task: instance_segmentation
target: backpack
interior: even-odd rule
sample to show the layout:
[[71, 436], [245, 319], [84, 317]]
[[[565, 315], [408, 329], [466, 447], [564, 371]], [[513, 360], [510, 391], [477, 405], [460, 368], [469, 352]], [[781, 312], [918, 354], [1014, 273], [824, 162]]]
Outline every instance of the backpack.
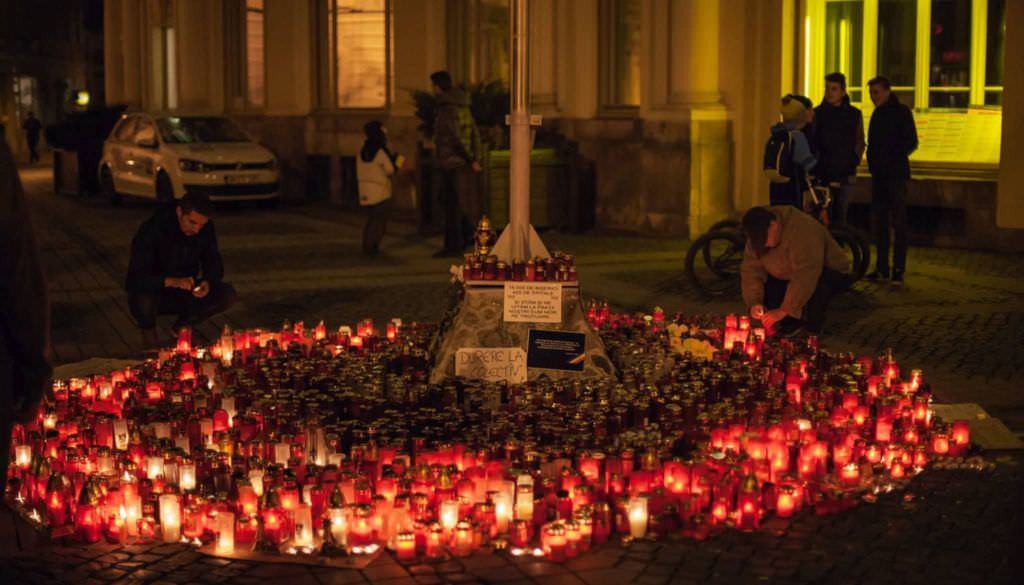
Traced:
[[793, 131], [781, 129], [773, 131], [765, 147], [763, 166], [763, 171], [772, 183], [788, 183], [796, 176], [793, 158]]

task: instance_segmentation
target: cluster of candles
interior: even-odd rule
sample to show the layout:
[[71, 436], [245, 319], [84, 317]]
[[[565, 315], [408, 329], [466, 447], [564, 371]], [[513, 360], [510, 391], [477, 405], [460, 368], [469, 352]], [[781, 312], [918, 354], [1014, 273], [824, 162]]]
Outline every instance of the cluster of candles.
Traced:
[[466, 255], [461, 269], [464, 281], [508, 281], [557, 282], [577, 282], [577, 274], [573, 256], [556, 251], [550, 257], [525, 260], [516, 259], [511, 262], [499, 261], [497, 256], [477, 253]]
[[[618, 536], [629, 539], [679, 535], [700, 539], [728, 527], [754, 531], [767, 516], [787, 517], [806, 509], [834, 513], [901, 484], [936, 458], [964, 455], [971, 445], [966, 422], [941, 423], [930, 410], [930, 389], [919, 370], [904, 376], [890, 353], [863, 358], [820, 351], [814, 338], [801, 342], [767, 339], [745, 317], [666, 317], [660, 309], [648, 315], [611, 314], [605, 305], [591, 304], [587, 315], [600, 333], [620, 374], [613, 380], [541, 381], [516, 386], [454, 379], [428, 386], [429, 344], [436, 327], [391, 321], [381, 333], [370, 320], [334, 331], [287, 324], [279, 331], [227, 331], [209, 347], [193, 347], [188, 330], [157, 360], [106, 375], [56, 382], [36, 421], [15, 427], [10, 491], [23, 510], [53, 531], [89, 542], [185, 541], [210, 546], [220, 555], [249, 550], [315, 555], [358, 554], [389, 548], [402, 560], [469, 555], [485, 546], [562, 561]], [[718, 349], [711, 360], [673, 353], [670, 336], [683, 334], [711, 341]]]

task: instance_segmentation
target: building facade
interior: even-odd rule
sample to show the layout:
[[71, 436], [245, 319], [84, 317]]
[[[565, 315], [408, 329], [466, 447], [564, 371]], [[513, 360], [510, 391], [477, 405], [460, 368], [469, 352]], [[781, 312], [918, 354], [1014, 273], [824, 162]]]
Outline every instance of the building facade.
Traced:
[[[671, 235], [697, 234], [719, 219], [767, 200], [767, 184], [761, 171], [763, 147], [781, 95], [798, 90], [819, 102], [825, 73], [840, 69], [849, 77], [851, 98], [870, 116], [866, 81], [878, 73], [891, 77], [900, 96], [914, 105], [923, 145], [915, 157], [911, 204], [934, 215], [935, 243], [1019, 246], [1024, 228], [1024, 175], [999, 161], [1024, 160], [1020, 145], [999, 138], [1020, 128], [1024, 110], [1024, 71], [1005, 55], [1024, 49], [1024, 4], [1000, 0], [535, 0], [531, 2], [530, 79], [533, 112], [543, 115], [544, 130], [578, 145], [578, 153], [596, 168], [595, 206], [597, 225]], [[446, 68], [465, 83], [508, 79], [508, 0], [105, 0], [105, 61], [107, 101], [137, 109], [230, 114], [282, 157], [288, 196], [307, 197], [308, 176], [325, 160], [336, 197], [342, 183], [342, 161], [358, 152], [366, 120], [384, 119], [397, 150], [413, 154], [422, 140], [411, 90], [429, 90], [429, 72]], [[395, 197], [399, 206], [414, 207], [420, 194], [412, 186]], [[865, 201], [869, 181], [860, 181], [854, 201]]]
[[104, 59], [102, 0], [13, 0], [0, 3], [0, 121], [4, 126], [4, 136], [17, 158], [24, 160], [29, 157], [26, 140], [21, 128], [30, 111], [46, 126], [59, 122], [67, 111], [87, 107], [90, 102], [102, 103], [104, 99], [103, 63]]

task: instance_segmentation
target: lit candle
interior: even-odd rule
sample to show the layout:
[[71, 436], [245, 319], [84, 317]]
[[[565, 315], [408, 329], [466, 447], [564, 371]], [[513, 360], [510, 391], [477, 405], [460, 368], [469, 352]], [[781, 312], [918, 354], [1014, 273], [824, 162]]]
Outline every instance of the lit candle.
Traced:
[[449, 533], [456, 528], [459, 521], [459, 504], [458, 500], [446, 500], [441, 503], [439, 518], [442, 528]]
[[260, 469], [252, 469], [249, 473], [249, 479], [253, 489], [257, 497], [263, 497], [264, 485], [263, 480], [264, 474], [264, 470]]
[[398, 532], [396, 539], [396, 553], [398, 560], [408, 562], [416, 559], [416, 550], [415, 533], [410, 531]]
[[328, 509], [328, 515], [330, 522], [330, 527], [332, 538], [338, 546], [344, 546], [347, 542], [347, 520], [344, 508], [338, 507], [333, 507]]
[[312, 547], [314, 543], [313, 540], [313, 532], [311, 508], [308, 504], [300, 504], [295, 508], [294, 515], [295, 530], [294, 535], [294, 545], [297, 547]]
[[794, 490], [792, 486], [784, 485], [779, 490], [776, 505], [776, 512], [779, 517], [783, 518], [787, 518], [792, 516], [794, 512], [796, 504]]
[[291, 449], [291, 444], [286, 442], [280, 442], [275, 444], [275, 463], [287, 465], [290, 457]]
[[635, 496], [629, 501], [628, 512], [630, 535], [634, 538], [642, 538], [646, 535], [648, 522], [648, 498], [644, 496]]
[[510, 523], [512, 519], [512, 503], [507, 493], [503, 492], [499, 492], [494, 495], [495, 514], [497, 530], [498, 534], [504, 534], [508, 533]]
[[245, 515], [252, 515], [257, 513], [258, 509], [258, 497], [253, 486], [251, 485], [240, 484], [238, 487], [238, 506], [241, 513]]
[[17, 445], [15, 448], [15, 457], [16, 465], [23, 470], [28, 469], [31, 462], [32, 450], [30, 445]]
[[166, 543], [172, 543], [176, 542], [180, 539], [181, 533], [180, 499], [177, 494], [164, 494], [159, 497], [159, 509], [163, 540]]
[[184, 463], [179, 468], [179, 472], [180, 486], [183, 491], [188, 491], [196, 489], [196, 468], [194, 464], [190, 463]]
[[216, 554], [230, 554], [234, 552], [235, 542], [235, 516], [233, 512], [219, 511], [217, 517], [217, 538], [215, 550]]
[[956, 448], [956, 454], [958, 455], [964, 453], [969, 446], [970, 440], [970, 427], [968, 421], [964, 420], [955, 420], [952, 429], [953, 444]]
[[[551, 561], [556, 562], [564, 562], [566, 559], [566, 550], [568, 543], [565, 528], [562, 524], [550, 524], [545, 531], [545, 547]], [[645, 514], [646, 512], [646, 502], [645, 504]]]
[[848, 487], [856, 487], [860, 482], [860, 469], [856, 462], [849, 462], [841, 467], [840, 472], [840, 479], [843, 484]]
[[147, 478], [153, 480], [164, 476], [164, 460], [162, 456], [151, 456], [148, 458], [147, 471]]
[[523, 484], [517, 485], [517, 494], [515, 506], [515, 517], [522, 520], [529, 521], [533, 520], [534, 496], [533, 487], [532, 483], [528, 485]]
[[456, 525], [455, 534], [455, 542], [454, 555], [460, 557], [466, 557], [472, 555], [473, 537], [473, 533], [472, 526], [469, 522], [461, 521]]

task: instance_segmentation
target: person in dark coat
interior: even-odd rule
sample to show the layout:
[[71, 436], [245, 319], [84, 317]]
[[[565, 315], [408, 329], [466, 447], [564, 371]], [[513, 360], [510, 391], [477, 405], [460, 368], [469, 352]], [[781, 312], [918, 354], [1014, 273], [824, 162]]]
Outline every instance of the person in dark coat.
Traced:
[[30, 152], [30, 163], [36, 163], [40, 158], [38, 148], [42, 129], [42, 125], [39, 120], [35, 117], [34, 113], [30, 111], [27, 116], [27, 118], [23, 125], [23, 129], [26, 135], [26, 139]]
[[125, 283], [131, 313], [142, 331], [143, 343], [148, 348], [158, 347], [159, 341], [155, 328], [157, 315], [172, 314], [177, 315], [173, 330], [199, 323], [229, 308], [237, 297], [232, 285], [223, 281], [224, 269], [213, 222], [210, 218], [211, 204], [206, 194], [186, 193], [173, 208], [160, 209], [140, 226], [132, 241], [129, 265]]
[[[5, 493], [10, 451], [11, 433], [14, 424], [28, 422], [34, 418], [40, 401], [48, 389], [52, 368], [50, 364], [50, 313], [47, 289], [30, 213], [12, 154], [6, 141], [0, 139], [0, 496]], [[0, 138], [4, 132], [0, 124]]]
[[818, 161], [815, 172], [817, 178], [832, 187], [833, 202], [831, 212], [832, 223], [846, 224], [848, 204], [847, 186], [855, 177], [857, 168], [865, 150], [863, 119], [861, 111], [852, 105], [846, 91], [846, 77], [838, 72], [825, 76], [826, 87], [824, 100], [815, 109], [815, 120], [812, 130], [812, 149], [816, 153]]
[[436, 101], [434, 127], [435, 160], [438, 171], [439, 191], [443, 199], [445, 214], [445, 234], [443, 247], [434, 257], [461, 257], [463, 249], [473, 241], [475, 225], [481, 214], [481, 204], [479, 191], [476, 187], [477, 175], [482, 169], [479, 159], [481, 152], [479, 132], [470, 110], [468, 96], [459, 87], [454, 87], [450, 74], [446, 71], [438, 71], [431, 75]]
[[868, 137], [867, 157], [872, 179], [872, 221], [875, 232], [877, 251], [876, 270], [867, 276], [872, 280], [884, 280], [890, 277], [889, 264], [890, 223], [895, 236], [892, 264], [891, 284], [895, 286], [903, 286], [907, 249], [907, 211], [906, 207], [907, 183], [910, 177], [909, 155], [918, 148], [918, 138], [912, 112], [906, 105], [902, 104], [891, 90], [890, 81], [883, 77], [876, 77], [869, 82], [870, 96], [876, 107], [870, 121]]

